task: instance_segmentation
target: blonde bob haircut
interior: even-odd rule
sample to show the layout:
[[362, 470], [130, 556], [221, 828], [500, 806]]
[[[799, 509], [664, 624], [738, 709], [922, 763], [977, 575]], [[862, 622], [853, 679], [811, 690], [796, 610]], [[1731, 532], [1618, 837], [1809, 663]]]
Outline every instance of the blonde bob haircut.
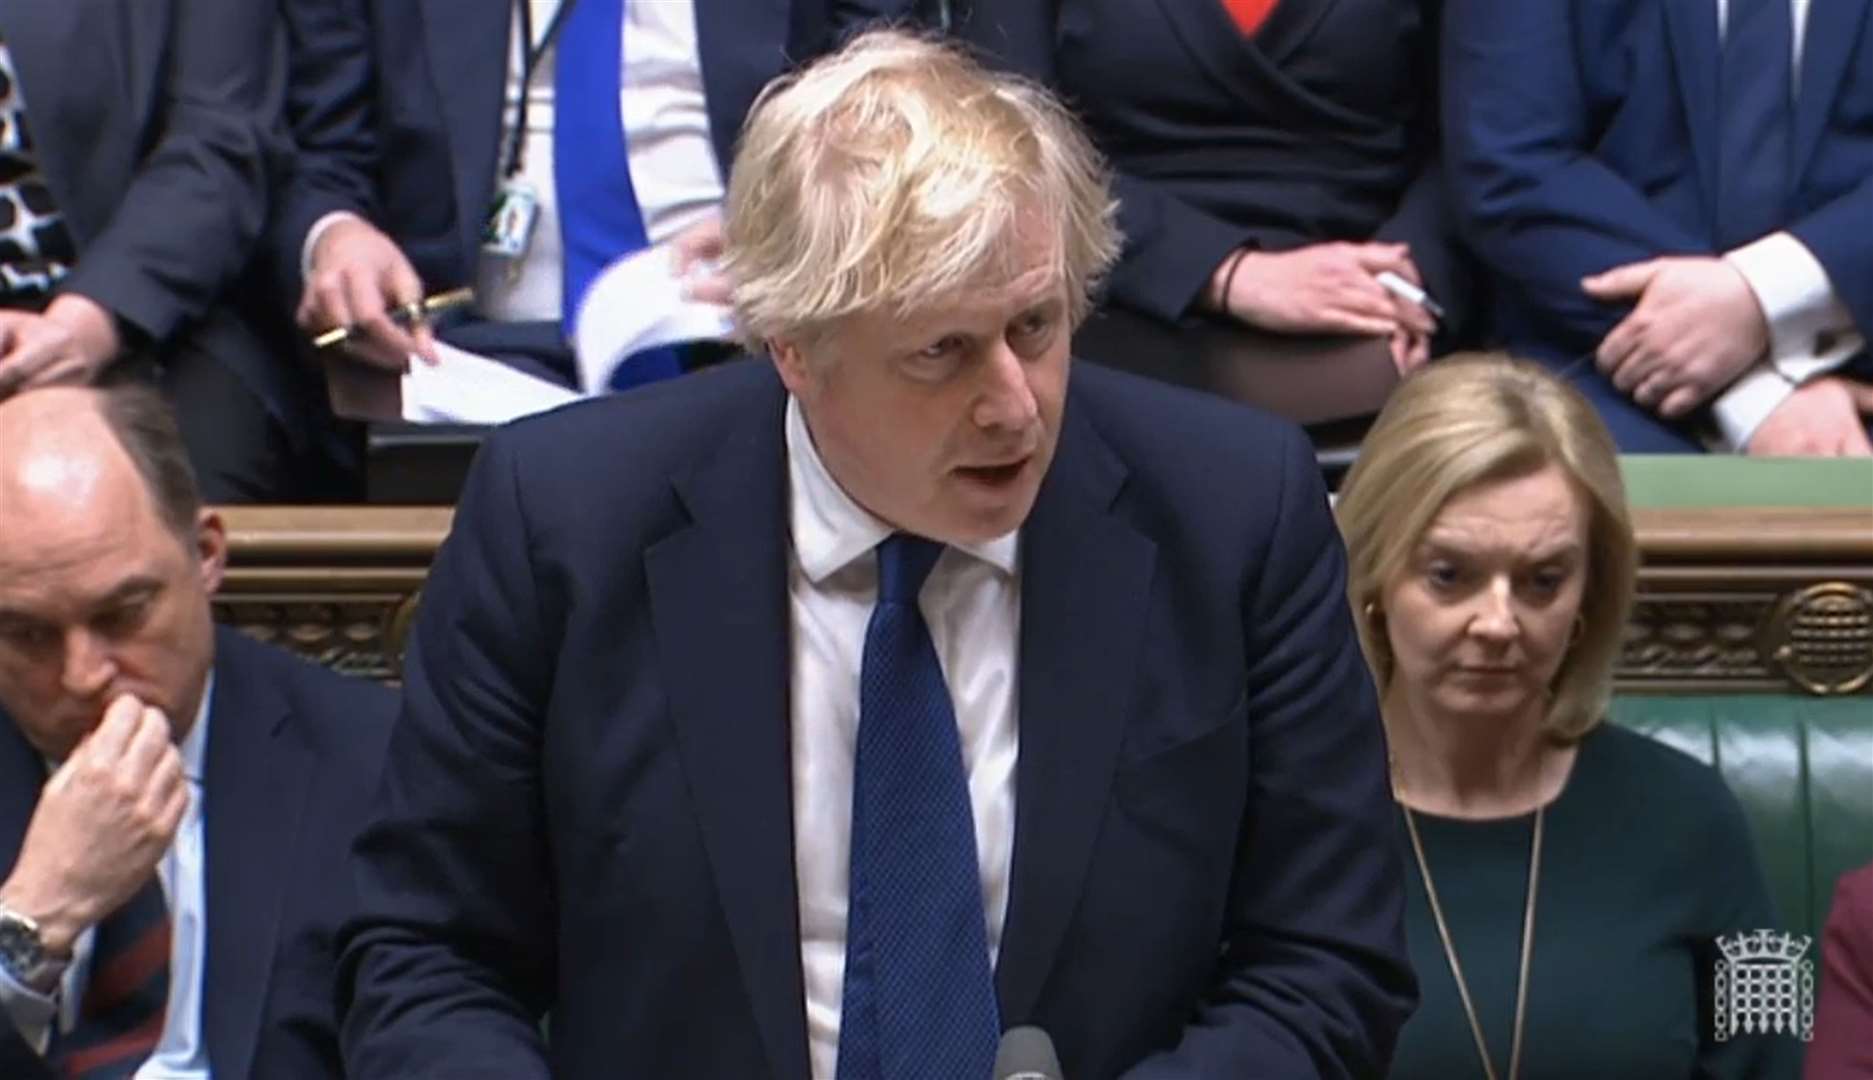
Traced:
[[1583, 624], [1554, 679], [1543, 728], [1552, 737], [1571, 743], [1603, 720], [1635, 585], [1637, 551], [1614, 442], [1590, 404], [1574, 389], [1536, 365], [1502, 356], [1472, 355], [1442, 359], [1404, 381], [1382, 409], [1340, 491], [1336, 512], [1348, 549], [1349, 594], [1362, 646], [1383, 695], [1393, 674], [1393, 659], [1383, 621], [1383, 595], [1404, 571], [1432, 520], [1451, 497], [1480, 483], [1522, 477], [1554, 464], [1569, 476], [1590, 517], [1581, 614]]
[[1085, 315], [1091, 294], [1116, 258], [1119, 241], [1107, 167], [1073, 118], [1048, 92], [1029, 81], [989, 72], [954, 45], [889, 28], [867, 32], [802, 70], [773, 81], [757, 100], [741, 134], [726, 198], [724, 271], [735, 284], [733, 304], [743, 343], [755, 350], [775, 339], [811, 339], [850, 315], [885, 311], [900, 316], [1014, 280], [1023, 270], [1017, 238], [1039, 227], [1057, 230], [1052, 258], [1068, 289], [1074, 325]]

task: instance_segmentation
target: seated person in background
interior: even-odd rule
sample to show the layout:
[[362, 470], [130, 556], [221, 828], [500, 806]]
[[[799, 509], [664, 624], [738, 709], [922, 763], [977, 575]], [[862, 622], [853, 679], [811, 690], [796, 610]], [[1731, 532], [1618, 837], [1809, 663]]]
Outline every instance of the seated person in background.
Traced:
[[1864, 416], [1873, 410], [1873, 388], [1843, 374], [1873, 375], [1866, 347], [1873, 306], [1873, 0], [1451, 0], [1445, 19], [1443, 125], [1448, 173], [1464, 230], [1499, 285], [1499, 329], [1509, 348], [1560, 371], [1590, 398], [1625, 452], [1695, 452], [1707, 446], [1762, 455], [1873, 453]]
[[1711, 992], [1717, 936], [1777, 925], [1741, 807], [1712, 768], [1640, 735], [1603, 724], [1612, 673], [1633, 595], [1637, 556], [1614, 445], [1583, 397], [1535, 365], [1492, 358], [1447, 360], [1405, 381], [1382, 410], [1339, 494], [1339, 519], [1349, 547], [1350, 598], [1380, 693], [1410, 879], [1407, 931], [1424, 1001], [1403, 1031], [1392, 1077], [1444, 1080], [1450, 1077], [1792, 1077], [1800, 1043], [1786, 1037], [1741, 1034], [1719, 1043], [1700, 1004]]
[[[1119, 245], [1101, 162], [1066, 112], [1039, 87], [986, 73], [954, 50], [896, 32], [872, 32], [770, 89], [750, 118], [728, 193], [726, 262], [742, 334], [772, 355], [500, 428], [485, 441], [425, 591], [374, 824], [358, 841], [362, 912], [345, 933], [346, 1063], [353, 1080], [423, 1075], [581, 1078], [637, 1076], [986, 1080], [1003, 1028], [1036, 1024], [1053, 1034], [1067, 1076], [1370, 1076], [1382, 1071], [1413, 995], [1399, 919], [1404, 895], [1375, 703], [1343, 601], [1343, 560], [1311, 451], [1293, 426], [1217, 400], [1091, 367], [1069, 370], [1068, 336]], [[592, 462], [629, 462], [596, 479]]]
[[379, 685], [351, 681], [213, 624], [209, 603], [224, 571], [228, 543], [219, 515], [202, 508], [172, 420], [153, 389], [121, 384], [104, 390], [59, 387], [27, 392], [0, 403], [0, 626], [0, 1075], [12, 1080], [66, 1078], [337, 1077], [333, 932], [352, 903], [346, 853], [393, 718], [395, 696]]
[[[760, 87], [789, 64], [823, 51], [869, 5], [898, 0], [845, 0], [836, 18], [826, 0], [754, 4], [734, 0], [281, 0], [292, 39], [288, 110], [298, 161], [269, 237], [277, 276], [298, 301], [297, 322], [308, 336], [341, 326], [361, 332], [344, 348], [355, 359], [401, 372], [412, 355], [434, 357], [429, 328], [400, 326], [388, 313], [431, 292], [474, 286], [478, 298], [469, 319], [444, 331], [448, 341], [560, 382], [577, 383], [569, 347], [583, 295], [608, 262], [653, 244], [672, 243], [685, 266], [719, 255], [724, 175], [742, 119]], [[619, 386], [677, 374], [683, 369], [674, 349], [621, 367]], [[721, 280], [703, 273], [695, 284], [700, 299], [726, 300]]]
[[280, 149], [268, 118], [276, 26], [272, 5], [248, 0], [153, 0], [126, 6], [118, 0], [0, 4], [0, 397], [44, 384], [89, 382], [127, 353], [153, 355], [207, 497], [218, 502], [287, 498], [296, 494], [296, 461], [308, 438], [290, 370], [225, 302], [227, 291], [250, 261], [267, 215], [269, 174]]
[[[959, 9], [954, 30], [1010, 68], [1055, 87], [1071, 102], [1115, 167], [1125, 248], [1109, 287], [1112, 302], [1166, 321], [1209, 311], [1276, 335], [1359, 335], [1386, 347], [1401, 372], [1420, 366], [1463, 320], [1469, 286], [1445, 203], [1437, 154], [1434, 57], [1436, 0], [977, 0]], [[1384, 272], [1424, 289], [1446, 312], [1446, 321], [1379, 283]]]
[[1836, 886], [1821, 943], [1821, 975], [1813, 1035], [1804, 1064], [1803, 1080], [1873, 1080], [1873, 864], [1843, 875]]

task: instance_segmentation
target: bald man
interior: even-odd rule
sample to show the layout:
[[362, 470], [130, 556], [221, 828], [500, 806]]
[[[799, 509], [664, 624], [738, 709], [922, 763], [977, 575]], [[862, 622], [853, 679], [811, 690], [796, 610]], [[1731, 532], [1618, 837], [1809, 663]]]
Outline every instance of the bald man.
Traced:
[[332, 934], [351, 907], [346, 855], [366, 788], [381, 760], [395, 701], [381, 686], [351, 681], [213, 625], [209, 604], [226, 568], [227, 538], [219, 515], [202, 507], [174, 422], [152, 390], [124, 385], [105, 389], [47, 388], [0, 402], [0, 657], [0, 1076], [188, 1080], [211, 1077], [336, 1077]]

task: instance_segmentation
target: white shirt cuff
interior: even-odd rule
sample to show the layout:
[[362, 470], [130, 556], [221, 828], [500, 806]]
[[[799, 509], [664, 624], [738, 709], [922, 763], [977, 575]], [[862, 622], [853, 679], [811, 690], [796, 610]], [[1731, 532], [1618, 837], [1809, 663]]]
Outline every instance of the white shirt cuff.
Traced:
[[1797, 384], [1767, 362], [1759, 362], [1737, 379], [1712, 402], [1711, 408], [1725, 447], [1738, 452], [1745, 450], [1755, 430], [1796, 388]]
[[52, 1026], [57, 1016], [58, 1006], [53, 998], [38, 993], [16, 982], [4, 969], [0, 969], [0, 1002], [23, 1041], [42, 1057], [47, 1053]]
[[1777, 232], [1726, 254], [1723, 258], [1743, 275], [1764, 313], [1770, 336], [1769, 361], [1783, 377], [1797, 385], [1840, 365], [1859, 351], [1865, 343], [1849, 312], [1834, 289], [1824, 267], [1800, 241], [1787, 232]]
[[309, 229], [302, 245], [300, 265], [302, 279], [309, 279], [312, 273], [312, 258], [318, 242], [329, 228], [345, 220], [365, 220], [359, 215], [349, 210], [338, 210], [329, 212], [317, 219]]

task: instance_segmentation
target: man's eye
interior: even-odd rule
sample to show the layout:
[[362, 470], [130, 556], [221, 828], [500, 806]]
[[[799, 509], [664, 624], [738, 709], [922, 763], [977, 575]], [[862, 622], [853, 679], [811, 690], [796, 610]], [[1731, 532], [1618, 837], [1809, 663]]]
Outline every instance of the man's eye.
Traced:
[[34, 653], [41, 652], [56, 645], [58, 635], [52, 628], [44, 626], [15, 624], [0, 628], [0, 640], [16, 651]]
[[1052, 321], [1051, 316], [1046, 313], [1036, 312], [1027, 315], [1018, 320], [1014, 328], [1017, 335], [1024, 337], [1032, 337], [1044, 332], [1051, 326]]
[[149, 600], [139, 599], [111, 609], [99, 615], [95, 621], [97, 630], [107, 636], [122, 636], [133, 632], [141, 626], [149, 610]]
[[953, 334], [938, 340], [918, 351], [918, 357], [926, 359], [941, 359], [954, 353], [961, 348], [961, 339]]

